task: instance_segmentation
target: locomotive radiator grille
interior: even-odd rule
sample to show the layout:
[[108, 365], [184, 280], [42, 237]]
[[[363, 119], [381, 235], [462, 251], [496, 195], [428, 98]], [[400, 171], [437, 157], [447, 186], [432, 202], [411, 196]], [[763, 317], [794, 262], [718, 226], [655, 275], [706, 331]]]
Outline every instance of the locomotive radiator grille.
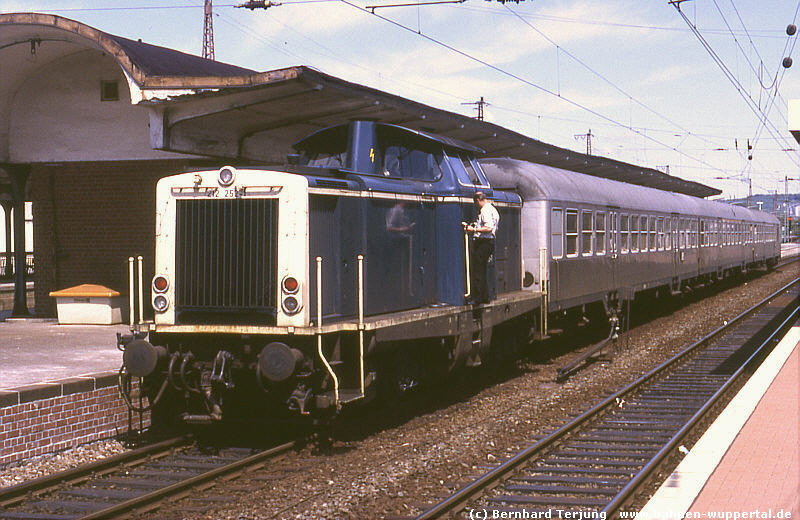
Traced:
[[260, 323], [274, 324], [276, 313], [276, 281], [278, 204], [276, 199], [228, 199], [224, 200], [177, 200], [176, 255], [176, 309], [179, 321], [185, 323], [199, 322], [242, 323], [254, 320]]

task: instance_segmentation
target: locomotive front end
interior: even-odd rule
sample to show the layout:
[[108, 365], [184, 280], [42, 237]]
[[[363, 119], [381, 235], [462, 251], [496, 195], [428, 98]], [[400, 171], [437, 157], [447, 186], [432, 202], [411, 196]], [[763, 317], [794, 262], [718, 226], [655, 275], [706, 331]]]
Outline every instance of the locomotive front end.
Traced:
[[151, 284], [153, 322], [144, 324], [124, 346], [124, 371], [131, 376], [141, 377], [143, 391], [152, 404], [154, 413], [192, 423], [209, 423], [220, 419], [229, 410], [234, 415], [273, 414], [272, 409], [306, 412], [310, 405], [313, 370], [313, 342], [294, 331], [309, 328], [308, 182], [305, 177], [280, 171], [240, 170], [227, 166], [218, 170], [188, 173], [161, 179], [157, 187], [155, 274]]
[[282, 172], [244, 170], [238, 171], [230, 166], [217, 171], [184, 174], [160, 180], [157, 190], [156, 247], [156, 275], [153, 281], [153, 304], [156, 325], [235, 325], [302, 326], [308, 324], [308, 285], [306, 281], [308, 270], [307, 234], [308, 218], [307, 180], [303, 177]]

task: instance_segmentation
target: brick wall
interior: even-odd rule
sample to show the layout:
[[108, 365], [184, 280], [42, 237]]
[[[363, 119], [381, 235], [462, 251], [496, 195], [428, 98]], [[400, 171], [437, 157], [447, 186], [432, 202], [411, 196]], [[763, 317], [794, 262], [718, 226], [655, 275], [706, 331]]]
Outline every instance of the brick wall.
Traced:
[[[51, 383], [31, 385], [10, 390], [0, 391], [0, 465], [77, 446], [89, 442], [112, 437], [128, 431], [128, 410], [118, 392], [115, 373], [105, 373], [92, 376], [72, 378]], [[139, 428], [138, 414], [133, 414], [133, 428]], [[143, 426], [149, 426], [149, 414], [144, 414]]]
[[91, 162], [33, 165], [30, 179], [29, 192], [33, 205], [34, 228], [36, 316], [55, 317], [55, 304], [48, 292], [86, 283], [101, 284], [127, 294], [127, 259], [131, 256], [144, 255], [144, 278], [147, 283], [152, 277], [155, 219], [155, 186], [158, 178], [201, 167], [207, 163], [185, 160], [162, 160], [158, 161], [133, 161]]

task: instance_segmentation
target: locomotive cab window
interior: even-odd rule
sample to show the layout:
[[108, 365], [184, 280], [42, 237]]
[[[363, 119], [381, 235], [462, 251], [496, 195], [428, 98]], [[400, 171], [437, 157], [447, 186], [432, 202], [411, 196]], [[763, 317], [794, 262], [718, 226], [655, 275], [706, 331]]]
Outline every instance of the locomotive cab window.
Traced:
[[294, 145], [296, 150], [300, 153], [299, 164], [304, 166], [336, 169], [348, 167], [348, 142], [347, 127], [343, 125], [318, 132]]
[[551, 214], [551, 250], [553, 258], [561, 258], [563, 255], [563, 210], [559, 208], [553, 208]]
[[389, 128], [379, 128], [378, 133], [378, 141], [382, 156], [379, 171], [383, 176], [407, 179], [415, 179], [427, 181], [434, 181], [442, 175], [440, 165], [443, 155], [441, 147], [424, 139], [413, 139]]
[[488, 183], [482, 170], [477, 162], [471, 157], [465, 153], [448, 152], [447, 157], [447, 162], [455, 173], [459, 183], [465, 186], [473, 186], [488, 187]]

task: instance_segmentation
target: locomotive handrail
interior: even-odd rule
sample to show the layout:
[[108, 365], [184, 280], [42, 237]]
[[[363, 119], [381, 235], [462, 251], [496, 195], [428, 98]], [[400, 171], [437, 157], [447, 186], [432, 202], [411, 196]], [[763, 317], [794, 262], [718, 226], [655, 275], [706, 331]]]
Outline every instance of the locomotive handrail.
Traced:
[[359, 355], [360, 377], [360, 398], [365, 398], [365, 382], [364, 359], [364, 278], [363, 262], [364, 260], [364, 254], [357, 255], [358, 267], [358, 320], [359, 342]]
[[[138, 272], [138, 310], [139, 316], [138, 321], [139, 325], [144, 323], [143, 312], [144, 312], [143, 291], [143, 256], [139, 255], [135, 258], [132, 256], [128, 258], [129, 292], [129, 302], [130, 330], [133, 332], [136, 328], [135, 326], [137, 322], [136, 317], [136, 287], [137, 285], [136, 272]], [[135, 272], [134, 263], [138, 264], [138, 268]]]
[[322, 257], [318, 256], [316, 259], [317, 270], [316, 274], [317, 284], [317, 349], [319, 357], [332, 379], [334, 386], [334, 404], [337, 410], [340, 409], [339, 394], [339, 381], [332, 367], [323, 353], [322, 326]]
[[466, 287], [466, 291], [464, 295], [465, 298], [469, 298], [471, 295], [471, 284], [470, 280], [471, 276], [470, 269], [469, 241], [469, 233], [467, 232], [465, 227], [464, 231], [465, 247], [465, 259]]
[[139, 299], [138, 305], [139, 315], [139, 324], [142, 324], [144, 321], [144, 308], [143, 297], [144, 293], [143, 286], [143, 258], [140, 254], [137, 258], [138, 269], [139, 287], [138, 295]]
[[135, 317], [135, 286], [134, 263], [134, 257], [129, 257], [128, 261], [129, 287], [129, 312], [130, 318], [129, 322], [131, 331], [134, 331]]

